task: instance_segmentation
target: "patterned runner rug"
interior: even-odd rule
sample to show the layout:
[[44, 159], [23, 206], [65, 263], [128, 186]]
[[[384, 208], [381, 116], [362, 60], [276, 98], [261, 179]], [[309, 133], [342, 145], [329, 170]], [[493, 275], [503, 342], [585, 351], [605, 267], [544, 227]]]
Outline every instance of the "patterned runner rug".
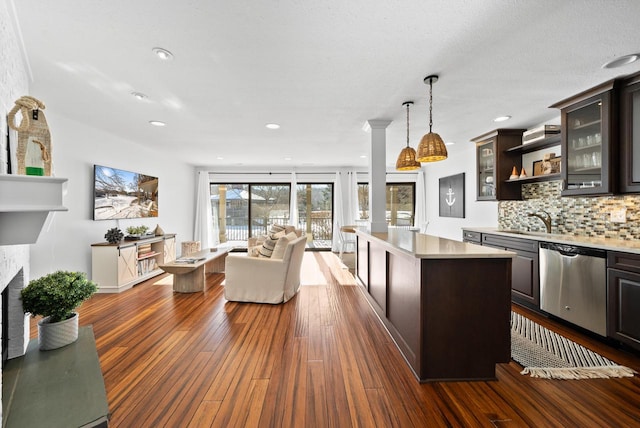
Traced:
[[586, 348], [558, 334], [547, 329], [519, 314], [512, 312], [511, 319], [511, 351], [513, 360], [525, 367], [521, 374], [529, 374], [533, 377], [552, 379], [578, 379], [624, 377], [633, 377], [636, 372], [628, 367], [621, 366]]

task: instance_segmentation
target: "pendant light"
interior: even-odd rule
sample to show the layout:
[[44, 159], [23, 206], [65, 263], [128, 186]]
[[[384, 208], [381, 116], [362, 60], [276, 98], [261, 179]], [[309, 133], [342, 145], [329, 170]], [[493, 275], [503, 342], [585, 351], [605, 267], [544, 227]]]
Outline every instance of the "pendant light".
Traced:
[[406, 171], [420, 169], [421, 163], [416, 161], [416, 151], [410, 146], [409, 141], [409, 107], [414, 103], [411, 101], [407, 101], [403, 103], [403, 106], [406, 106], [407, 114], [407, 145], [402, 150], [398, 157], [396, 164], [396, 170], [402, 171]]
[[432, 133], [432, 106], [433, 102], [432, 97], [432, 91], [433, 83], [438, 81], [438, 75], [430, 75], [424, 78], [424, 83], [429, 85], [430, 89], [429, 96], [429, 134], [424, 135], [418, 147], [417, 154], [417, 161], [422, 162], [434, 162], [443, 160], [447, 158], [447, 149], [441, 137], [436, 133]]

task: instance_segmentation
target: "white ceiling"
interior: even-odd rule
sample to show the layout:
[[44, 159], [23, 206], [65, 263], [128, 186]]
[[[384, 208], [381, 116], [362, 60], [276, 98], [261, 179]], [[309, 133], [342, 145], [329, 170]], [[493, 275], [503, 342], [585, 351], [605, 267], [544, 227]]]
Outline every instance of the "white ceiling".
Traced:
[[[640, 1], [582, 0], [279, 0], [275, 1], [148, 0], [13, 0], [33, 77], [31, 94], [47, 103], [47, 109], [181, 159], [195, 165], [220, 165], [365, 166], [371, 136], [362, 129], [368, 119], [393, 119], [387, 131], [387, 164], [393, 165], [406, 140], [406, 113], [401, 103], [411, 99], [411, 144], [415, 147], [428, 128], [428, 86], [422, 82], [427, 74], [439, 74], [440, 80], [434, 84], [434, 129], [449, 143], [451, 152], [468, 147], [470, 139], [498, 127], [527, 128], [549, 121], [558, 122], [559, 113], [547, 106], [609, 79], [640, 70], [640, 61], [617, 69], [602, 69], [602, 63], [623, 55], [640, 52]], [[172, 62], [161, 62], [152, 52], [152, 47], [163, 47], [176, 55]], [[142, 103], [129, 94], [134, 90], [149, 95]], [[497, 125], [492, 118], [510, 114], [512, 119]], [[148, 120], [166, 121], [164, 129], [148, 125]], [[264, 125], [273, 121], [281, 125], [280, 130], [267, 130]]]

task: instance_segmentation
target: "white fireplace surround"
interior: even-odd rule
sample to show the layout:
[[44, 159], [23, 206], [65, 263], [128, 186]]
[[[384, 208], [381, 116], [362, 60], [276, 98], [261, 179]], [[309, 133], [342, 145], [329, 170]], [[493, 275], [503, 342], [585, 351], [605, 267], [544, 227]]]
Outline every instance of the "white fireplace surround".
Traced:
[[23, 312], [20, 292], [28, 284], [30, 260], [28, 245], [36, 242], [47, 219], [52, 211], [66, 211], [67, 209], [62, 205], [67, 179], [63, 178], [10, 175], [0, 175], [0, 193], [2, 197], [0, 204], [0, 292], [8, 287], [8, 359], [24, 355], [29, 339], [29, 325], [28, 318]]
[[9, 359], [24, 355], [29, 339], [29, 325], [28, 316], [23, 313], [22, 304], [20, 297], [21, 290], [27, 285], [29, 276], [29, 249], [28, 245], [14, 245], [12, 246], [0, 246], [0, 291], [4, 291], [8, 287], [8, 300], [7, 304], [8, 314], [8, 340], [7, 342]]

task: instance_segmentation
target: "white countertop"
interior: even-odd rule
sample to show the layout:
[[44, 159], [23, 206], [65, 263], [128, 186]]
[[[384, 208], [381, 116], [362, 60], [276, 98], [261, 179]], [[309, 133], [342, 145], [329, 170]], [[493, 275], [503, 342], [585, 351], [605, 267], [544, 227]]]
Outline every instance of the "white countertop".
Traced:
[[548, 242], [566, 244], [613, 251], [619, 251], [640, 254], [640, 241], [636, 240], [625, 240], [605, 238], [542, 233], [534, 232], [515, 233], [510, 231], [500, 230], [496, 228], [480, 227], [464, 227], [463, 229], [469, 231], [510, 237], [515, 238], [533, 240], [544, 242]]
[[389, 229], [388, 233], [371, 233], [361, 228], [356, 230], [356, 234], [366, 239], [374, 238], [373, 240], [386, 244], [416, 258], [427, 259], [481, 258], [512, 258], [517, 255], [512, 252], [477, 245], [419, 233], [402, 229]]

